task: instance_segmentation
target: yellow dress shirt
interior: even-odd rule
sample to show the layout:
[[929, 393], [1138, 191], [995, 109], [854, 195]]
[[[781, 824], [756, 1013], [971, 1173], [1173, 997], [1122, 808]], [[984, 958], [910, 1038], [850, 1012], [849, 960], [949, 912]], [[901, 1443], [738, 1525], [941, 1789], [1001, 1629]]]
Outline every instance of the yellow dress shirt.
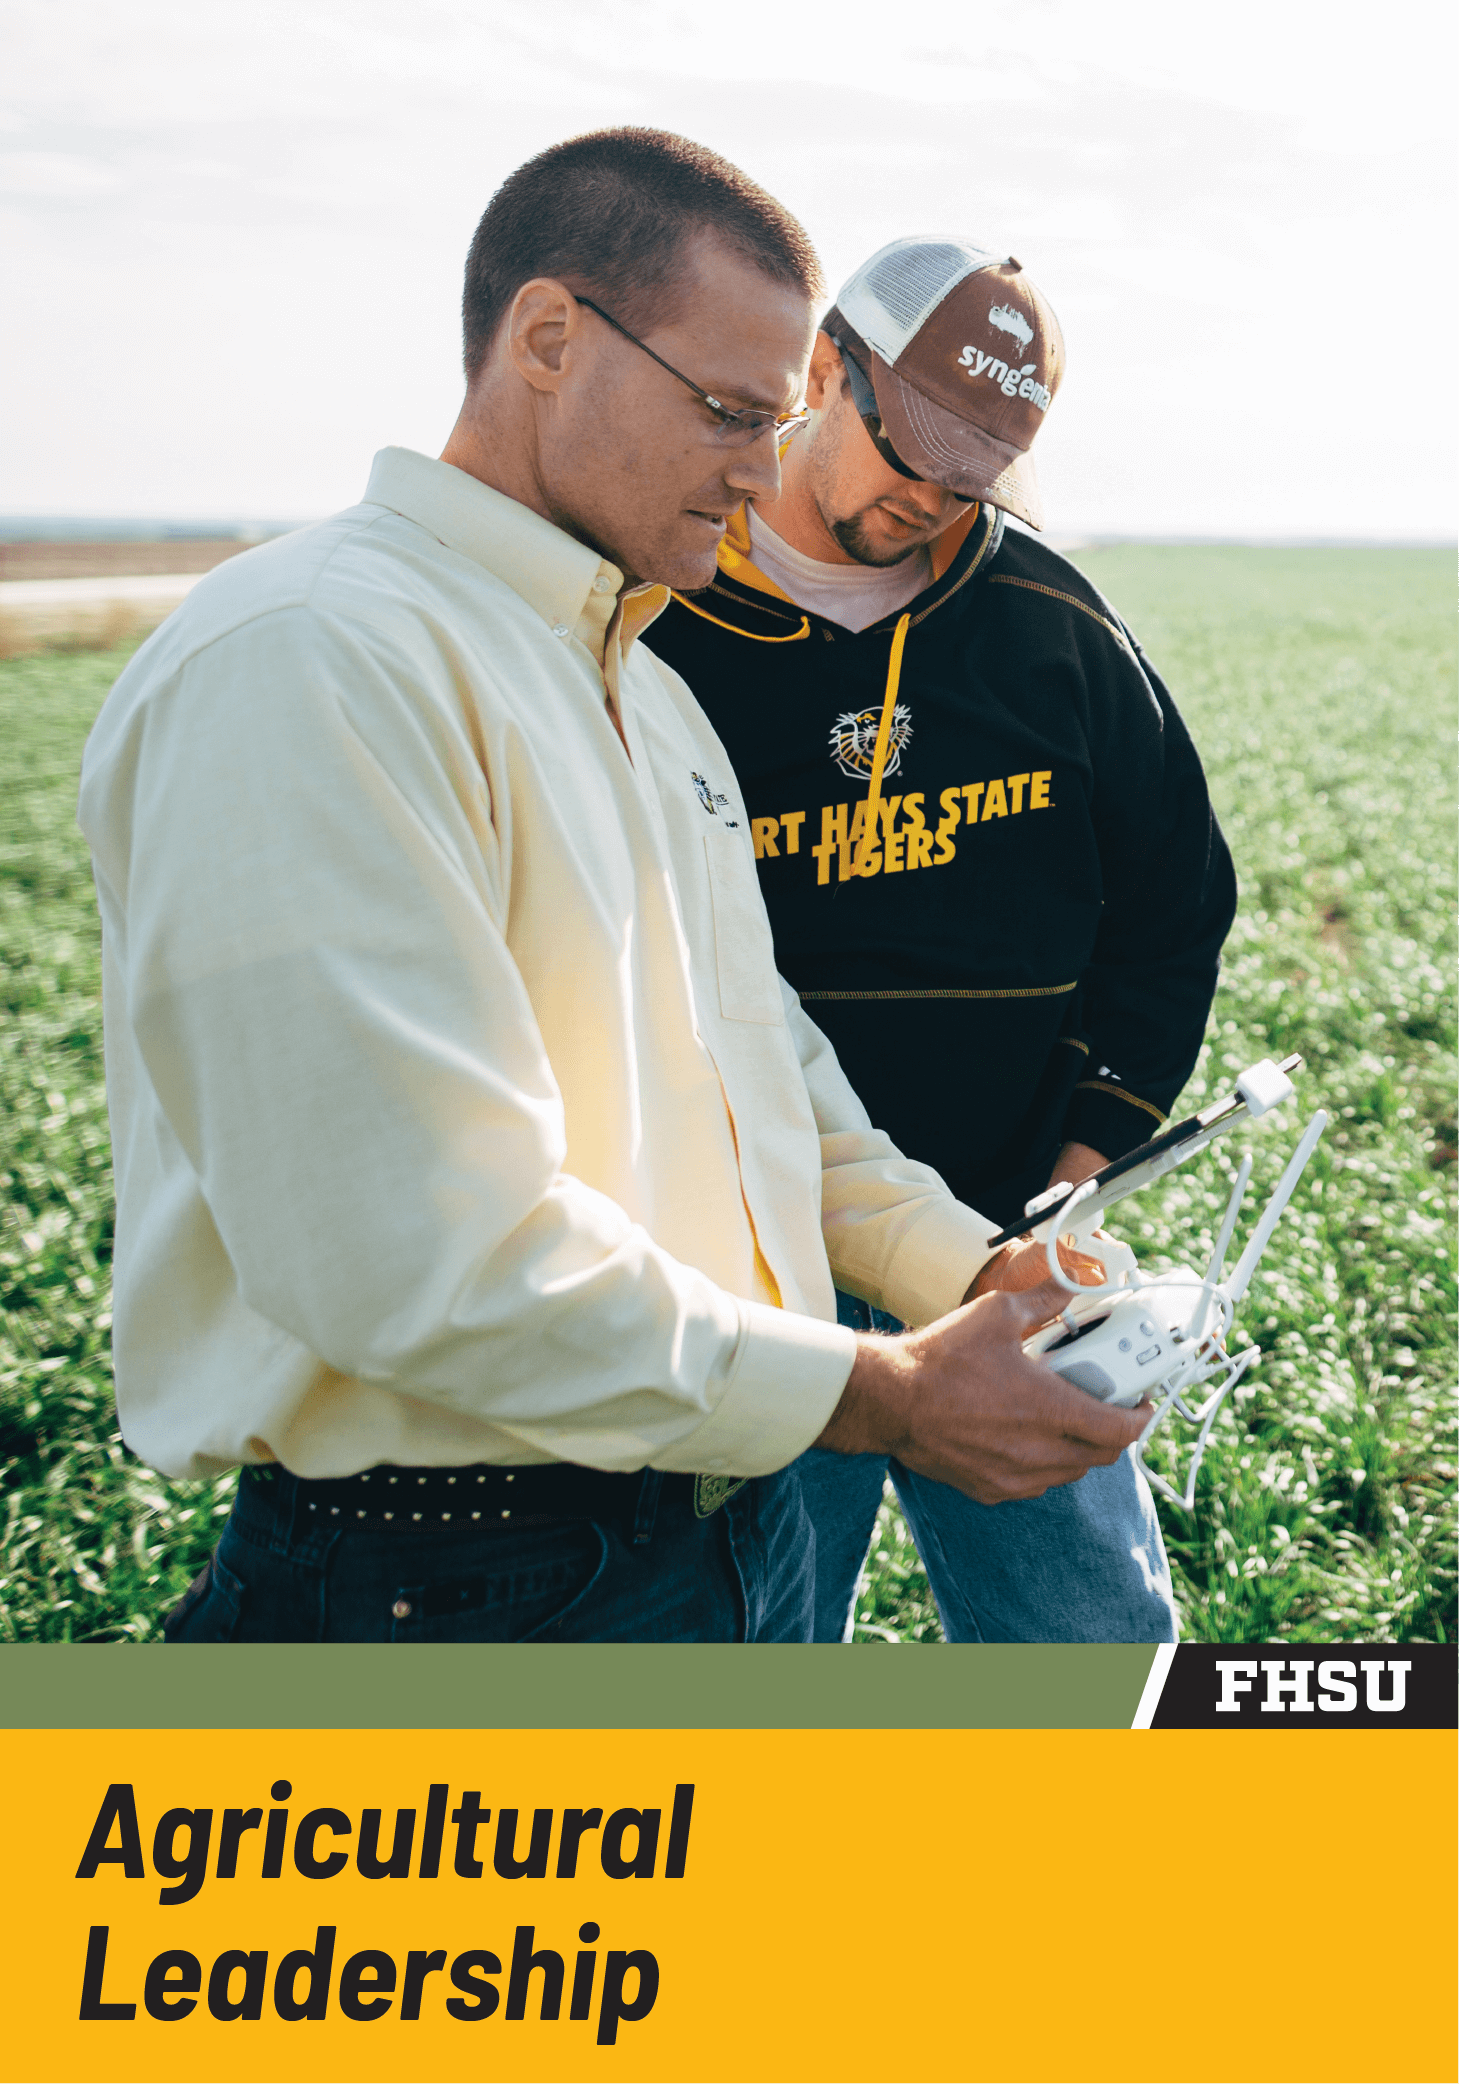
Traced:
[[914, 1322], [957, 1305], [994, 1230], [873, 1129], [824, 1040], [777, 977], [743, 804], [722, 746], [682, 680], [634, 641], [664, 602], [544, 519], [445, 463], [386, 449], [357, 508], [217, 568], [137, 654], [108, 697], [85, 753], [80, 804], [102, 911], [107, 1076], [118, 1184], [114, 1335], [119, 1410], [129, 1445], [177, 1477], [273, 1458], [309, 1478], [374, 1466], [550, 1461], [746, 1475], [782, 1467], [817, 1436], [837, 1402], [855, 1355], [852, 1335], [834, 1323], [833, 1281]]

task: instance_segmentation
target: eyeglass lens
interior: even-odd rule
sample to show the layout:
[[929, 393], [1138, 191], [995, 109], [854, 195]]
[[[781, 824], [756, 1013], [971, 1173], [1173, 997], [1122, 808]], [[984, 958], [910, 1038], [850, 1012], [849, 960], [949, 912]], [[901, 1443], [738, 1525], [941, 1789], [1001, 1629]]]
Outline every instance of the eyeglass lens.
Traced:
[[744, 411], [719, 421], [715, 429], [715, 439], [722, 445], [733, 447], [748, 446], [766, 432], [773, 429], [779, 434], [789, 434], [805, 423], [806, 414], [779, 416], [760, 411]]

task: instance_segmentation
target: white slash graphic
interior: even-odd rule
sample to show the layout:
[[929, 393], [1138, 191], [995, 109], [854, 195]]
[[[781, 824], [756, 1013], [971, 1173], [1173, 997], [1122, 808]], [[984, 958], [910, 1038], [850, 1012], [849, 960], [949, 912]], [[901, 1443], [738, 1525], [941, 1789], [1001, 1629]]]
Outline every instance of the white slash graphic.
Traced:
[[1131, 1725], [1132, 1729], [1149, 1729], [1161, 1696], [1177, 1646], [1173, 1644], [1156, 1645], [1154, 1659], [1137, 1709]]

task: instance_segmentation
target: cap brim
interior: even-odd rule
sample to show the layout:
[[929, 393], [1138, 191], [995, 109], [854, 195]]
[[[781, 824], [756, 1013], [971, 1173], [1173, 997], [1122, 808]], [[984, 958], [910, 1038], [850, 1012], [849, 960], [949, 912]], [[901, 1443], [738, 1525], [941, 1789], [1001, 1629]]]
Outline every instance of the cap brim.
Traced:
[[885, 432], [902, 461], [922, 478], [966, 498], [982, 500], [1010, 512], [1036, 530], [1043, 526], [1043, 510], [1031, 455], [993, 437], [971, 422], [935, 403], [875, 356], [872, 361], [872, 378]]

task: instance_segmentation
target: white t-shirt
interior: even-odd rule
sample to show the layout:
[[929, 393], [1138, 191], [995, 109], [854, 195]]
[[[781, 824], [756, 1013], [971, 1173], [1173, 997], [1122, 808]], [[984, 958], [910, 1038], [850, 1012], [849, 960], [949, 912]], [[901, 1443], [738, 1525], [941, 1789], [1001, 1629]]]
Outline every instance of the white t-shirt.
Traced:
[[882, 567], [857, 564], [831, 564], [808, 557], [785, 542], [750, 506], [747, 510], [753, 563], [796, 603], [856, 633], [903, 607], [932, 581], [930, 549], [924, 544], [896, 565]]

